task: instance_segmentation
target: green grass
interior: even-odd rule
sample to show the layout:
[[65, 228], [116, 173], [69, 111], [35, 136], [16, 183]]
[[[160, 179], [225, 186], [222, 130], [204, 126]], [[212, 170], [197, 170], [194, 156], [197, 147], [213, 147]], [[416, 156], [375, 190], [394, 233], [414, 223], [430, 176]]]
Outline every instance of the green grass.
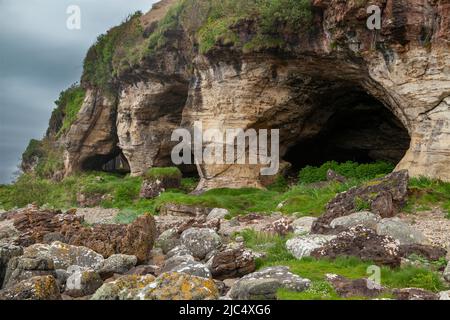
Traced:
[[145, 174], [146, 178], [153, 179], [161, 179], [165, 177], [176, 178], [182, 179], [182, 174], [180, 170], [176, 167], [153, 167], [155, 168], [150, 168]]
[[58, 137], [59, 136], [67, 132], [72, 124], [76, 120], [78, 113], [80, 110], [85, 97], [85, 90], [80, 86], [75, 84], [66, 90], [60, 93], [60, 97], [55, 103], [62, 114], [62, 121], [61, 126], [57, 132]]
[[423, 178], [412, 178], [409, 183], [410, 195], [409, 195], [407, 204], [404, 211], [410, 213], [414, 213], [431, 209], [434, 207], [441, 207], [447, 214], [447, 218], [450, 218], [450, 183], [430, 179], [422, 177]]

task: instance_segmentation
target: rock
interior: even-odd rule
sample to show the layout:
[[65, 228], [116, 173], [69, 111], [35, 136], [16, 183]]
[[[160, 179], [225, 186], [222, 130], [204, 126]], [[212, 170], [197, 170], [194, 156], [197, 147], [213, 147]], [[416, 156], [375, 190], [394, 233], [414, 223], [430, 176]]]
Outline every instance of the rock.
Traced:
[[72, 273], [68, 278], [66, 282], [66, 287], [65, 294], [74, 297], [81, 297], [93, 294], [95, 293], [97, 289], [101, 287], [103, 283], [102, 279], [98, 273], [92, 270], [81, 270], [81, 269]]
[[450, 282], [450, 263], [449, 261], [443, 273], [443, 276], [446, 281]]
[[120, 277], [116, 280], [111, 282], [105, 283], [97, 290], [91, 298], [91, 300], [134, 300], [141, 289], [154, 282], [155, 278], [153, 275], [126, 275]]
[[185, 216], [192, 217], [207, 217], [211, 210], [210, 208], [184, 205], [167, 203], [162, 206], [160, 210], [160, 215]]
[[388, 236], [377, 235], [374, 230], [360, 226], [357, 226], [343, 232], [339, 233], [336, 237], [319, 248], [314, 249], [311, 253], [311, 256], [318, 258], [327, 258], [334, 259], [343, 256], [354, 256], [364, 261], [370, 261], [376, 264], [386, 265], [396, 267], [400, 265], [401, 260], [399, 250], [399, 242]]
[[267, 233], [281, 235], [286, 235], [293, 232], [294, 230], [293, 226], [292, 225], [292, 220], [287, 218], [283, 217], [271, 223], [265, 227], [262, 231]]
[[179, 175], [174, 175], [154, 177], [149, 177], [147, 176], [143, 183], [141, 187], [140, 194], [140, 198], [151, 199], [158, 197], [160, 194], [168, 189], [173, 189], [181, 187], [181, 180], [182, 176], [180, 171]]
[[194, 261], [189, 260], [191, 261], [188, 261], [182, 262], [175, 267], [170, 270], [164, 270], [164, 272], [170, 271], [173, 272], [177, 272], [184, 273], [195, 276], [205, 278], [212, 278], [211, 273], [207, 266], [201, 263]]
[[67, 270], [61, 269], [57, 269], [56, 271], [55, 269], [56, 279], [57, 283], [60, 289], [60, 292], [64, 292], [65, 291], [67, 279], [68, 279], [70, 275], [68, 271], [67, 273]]
[[192, 256], [192, 252], [185, 246], [183, 245], [179, 245], [181, 246], [178, 246], [169, 251], [166, 255], [166, 259], [168, 259], [177, 256], [184, 256], [189, 255], [187, 256]]
[[427, 238], [420, 232], [412, 228], [411, 226], [397, 218], [386, 218], [388, 219], [383, 219], [377, 224], [376, 230], [379, 235], [383, 235], [390, 236], [395, 239], [399, 240], [401, 245], [418, 244], [426, 245], [430, 243]]
[[294, 233], [298, 235], [302, 235], [309, 234], [314, 223], [317, 219], [318, 218], [312, 217], [302, 217], [293, 221], [292, 226], [294, 229]]
[[414, 254], [418, 256], [423, 257], [430, 261], [436, 261], [441, 258], [445, 258], [447, 252], [444, 248], [436, 246], [416, 244], [410, 244], [408, 245], [400, 245], [399, 250], [400, 252], [400, 256], [407, 258]]
[[102, 278], [102, 279], [106, 279], [110, 277], [114, 274], [123, 274], [131, 269], [136, 266], [137, 262], [137, 257], [130, 255], [116, 254], [107, 258], [103, 263], [99, 271], [98, 272]]
[[160, 235], [156, 241], [155, 246], [161, 248], [163, 252], [165, 254], [180, 244], [180, 236], [176, 229], [175, 228], [171, 228], [160, 234]]
[[450, 291], [443, 291], [439, 293], [439, 300], [450, 300]]
[[348, 180], [345, 177], [330, 169], [329, 168], [326, 175], [327, 181], [333, 181], [343, 183], [344, 183]]
[[355, 213], [332, 220], [330, 224], [331, 228], [343, 228], [345, 229], [359, 225], [369, 228], [375, 229], [378, 223], [381, 219], [381, 217], [370, 212], [362, 211], [364, 212], [359, 212]]
[[56, 274], [54, 265], [53, 260], [43, 257], [32, 258], [23, 256], [14, 257], [9, 261], [7, 269], [5, 274], [4, 285], [5, 288], [12, 287], [22, 281], [32, 278], [32, 277], [49, 275], [55, 277], [56, 277]]
[[345, 298], [354, 297], [365, 297], [374, 298], [378, 296], [383, 293], [386, 289], [380, 285], [370, 280], [366, 279], [361, 279], [351, 280], [336, 274], [327, 274], [326, 279], [333, 287], [338, 295]]
[[286, 242], [286, 248], [295, 258], [300, 259], [310, 256], [311, 252], [314, 250], [322, 247], [328, 242], [336, 237], [332, 235], [318, 235], [312, 234], [314, 235], [307, 235], [301, 236], [291, 239]]
[[206, 219], [206, 220], [223, 219], [228, 216], [230, 215], [230, 213], [227, 209], [219, 208], [215, 208], [211, 210]]
[[241, 277], [252, 272], [256, 269], [255, 259], [251, 252], [241, 248], [233, 248], [231, 249], [227, 249], [220, 251], [213, 256], [211, 264], [211, 271], [213, 278], [221, 280], [239, 277]]
[[239, 300], [265, 300], [276, 299], [276, 294], [278, 289], [282, 288], [293, 291], [300, 292], [306, 290], [311, 284], [310, 280], [301, 278], [301, 277], [290, 272], [288, 267], [280, 266], [282, 267], [269, 267], [247, 275], [242, 278], [235, 283], [230, 290], [229, 295], [232, 299]]
[[0, 291], [0, 300], [61, 300], [60, 290], [54, 277], [49, 275], [44, 276], [39, 276], [28, 279], [20, 282], [11, 287], [4, 289]]
[[138, 299], [143, 300], [215, 300], [219, 298], [219, 292], [214, 280], [194, 276], [183, 273], [173, 272], [168, 272], [160, 275], [155, 281], [144, 288], [140, 292], [137, 296]]
[[12, 244], [4, 243], [6, 244], [0, 244], [0, 288], [1, 290], [5, 277], [5, 275], [7, 271], [8, 264], [11, 259], [15, 257], [17, 257], [23, 254], [23, 248]]
[[0, 220], [0, 240], [4, 240], [1, 242], [11, 242], [15, 241], [20, 234], [18, 230], [14, 227], [14, 224], [12, 220], [6, 220], [4, 221]]
[[135, 267], [126, 272], [126, 275], [137, 275], [141, 276], [146, 275], [156, 275], [160, 273], [160, 267], [155, 265], [141, 265], [136, 267]]
[[219, 248], [222, 242], [220, 237], [213, 229], [190, 228], [183, 232], [181, 236], [181, 244], [183, 245], [191, 251], [193, 256], [199, 259], [203, 259], [207, 254], [216, 249]]
[[24, 256], [29, 257], [39, 257], [49, 259], [53, 261], [56, 269], [66, 269], [70, 266], [75, 265], [84, 268], [99, 270], [103, 264], [104, 260], [103, 256], [86, 247], [80, 246], [75, 246], [59, 242], [55, 242], [49, 245], [47, 244], [37, 244], [27, 247], [24, 251]]
[[195, 262], [195, 258], [191, 255], [185, 254], [187, 255], [176, 255], [171, 257], [166, 260], [161, 270], [162, 273], [171, 271], [172, 270], [176, 268], [180, 265], [184, 263]]
[[423, 289], [415, 288], [405, 288], [401, 289], [397, 289], [393, 290], [393, 294], [396, 299], [399, 300], [438, 300], [439, 296], [436, 294], [432, 292]]
[[327, 204], [326, 213], [320, 217], [314, 224], [312, 230], [316, 233], [324, 233], [334, 219], [357, 212], [359, 208], [359, 203], [364, 203], [369, 206], [371, 212], [384, 218], [391, 217], [406, 203], [409, 177], [408, 171], [405, 170], [392, 173], [382, 178], [372, 180], [358, 187], [354, 187], [347, 191], [339, 194]]

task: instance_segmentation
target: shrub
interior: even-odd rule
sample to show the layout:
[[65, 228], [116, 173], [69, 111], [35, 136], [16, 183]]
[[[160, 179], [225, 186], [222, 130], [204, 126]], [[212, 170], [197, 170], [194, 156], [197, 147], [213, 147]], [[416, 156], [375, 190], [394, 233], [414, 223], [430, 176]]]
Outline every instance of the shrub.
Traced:
[[61, 112], [63, 120], [62, 119], [61, 127], [57, 131], [57, 135], [59, 136], [67, 132], [72, 124], [76, 119], [85, 98], [85, 90], [76, 83], [66, 90], [60, 93], [60, 98], [54, 103], [58, 106], [57, 109]]

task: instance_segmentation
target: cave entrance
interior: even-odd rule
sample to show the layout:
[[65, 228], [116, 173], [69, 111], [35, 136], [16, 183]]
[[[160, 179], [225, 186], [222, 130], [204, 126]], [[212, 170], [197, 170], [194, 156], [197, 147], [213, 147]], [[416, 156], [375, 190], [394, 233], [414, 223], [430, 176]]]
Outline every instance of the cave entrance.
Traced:
[[90, 157], [83, 161], [82, 168], [83, 171], [102, 171], [111, 173], [126, 174], [130, 173], [130, 167], [128, 162], [126, 158], [123, 154], [121, 150], [116, 150], [110, 154], [106, 155], [95, 155]]
[[283, 159], [292, 164], [291, 173], [296, 174], [302, 168], [309, 165], [319, 166], [328, 161], [333, 161], [341, 162], [352, 161], [360, 163], [370, 163], [381, 160], [397, 164], [404, 156], [410, 145], [410, 137], [407, 130], [396, 116], [379, 101], [362, 90], [342, 91], [340, 97], [330, 97], [331, 104], [324, 101], [315, 107], [306, 121], [306, 127], [310, 126], [292, 143], [288, 147]]

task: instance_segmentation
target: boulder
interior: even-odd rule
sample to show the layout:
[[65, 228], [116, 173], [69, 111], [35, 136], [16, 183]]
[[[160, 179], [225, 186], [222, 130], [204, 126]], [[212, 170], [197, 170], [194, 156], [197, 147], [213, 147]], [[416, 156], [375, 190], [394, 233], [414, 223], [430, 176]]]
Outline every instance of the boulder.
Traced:
[[17, 257], [14, 257], [9, 261], [7, 269], [5, 274], [4, 285], [5, 288], [12, 287], [24, 280], [30, 279], [31, 277], [50, 275], [56, 278], [56, 274], [54, 265], [53, 260], [43, 257], [30, 257], [21, 256]]
[[345, 229], [359, 225], [369, 228], [376, 229], [377, 223], [381, 220], [380, 216], [367, 211], [361, 211], [363, 212], [358, 212], [345, 216], [337, 218], [331, 221], [330, 226], [334, 229], [339, 228], [343, 228]]
[[160, 267], [155, 265], [141, 265], [133, 268], [126, 272], [126, 275], [137, 275], [141, 276], [146, 275], [155, 275], [160, 273]]
[[151, 177], [146, 177], [142, 184], [140, 192], [140, 198], [151, 199], [158, 197], [160, 194], [168, 189], [173, 189], [181, 187], [181, 179], [182, 177], [180, 172], [180, 175], [169, 176]]
[[115, 274], [124, 274], [131, 269], [136, 266], [137, 262], [136, 256], [130, 255], [119, 254], [115, 254], [105, 259], [99, 271], [98, 271], [102, 279], [106, 279], [110, 277]]
[[189, 254], [184, 254], [186, 255], [175, 255], [169, 258], [165, 261], [163, 266], [161, 270], [162, 273], [171, 271], [178, 267], [180, 265], [184, 263], [195, 262], [195, 260], [193, 256]]
[[399, 241], [401, 245], [420, 244], [425, 245], [429, 244], [429, 241], [420, 231], [416, 230], [408, 224], [402, 221], [398, 218], [387, 218], [382, 220], [377, 224], [376, 230], [379, 235], [384, 235], [389, 236]]
[[177, 228], [171, 228], [167, 230], [160, 234], [156, 241], [155, 246], [161, 248], [163, 252], [165, 254], [180, 244], [180, 235], [176, 229]]
[[227, 209], [219, 208], [213, 208], [209, 213], [206, 219], [206, 220], [223, 219], [228, 216], [230, 215], [230, 213]]
[[316, 217], [302, 217], [293, 221], [292, 226], [294, 229], [294, 233], [298, 235], [302, 235], [309, 234], [314, 223], [317, 219]]
[[11, 287], [4, 289], [0, 291], [0, 300], [61, 300], [60, 290], [54, 277], [49, 275], [44, 276], [39, 276], [24, 280], [18, 283]]
[[84, 268], [99, 270], [103, 264], [104, 260], [103, 256], [92, 250], [86, 247], [71, 245], [59, 242], [54, 242], [51, 244], [37, 244], [27, 247], [24, 251], [24, 256], [29, 257], [39, 257], [52, 260], [56, 269], [66, 269], [70, 266], [75, 265]]
[[439, 293], [439, 300], [450, 300], [450, 291], [443, 291]]
[[154, 282], [155, 278], [153, 275], [127, 275], [119, 277], [117, 280], [110, 282], [104, 283], [94, 294], [91, 298], [91, 300], [134, 300], [139, 292], [145, 287], [150, 284]]
[[188, 261], [182, 262], [175, 267], [170, 270], [164, 270], [164, 272], [170, 271], [173, 272], [178, 272], [205, 278], [212, 278], [211, 273], [207, 266], [206, 265], [199, 262], [193, 261], [192, 260]]
[[437, 300], [439, 299], [439, 295], [434, 293], [433, 292], [418, 288], [403, 288], [401, 289], [397, 289], [393, 290], [393, 296], [398, 300]]
[[219, 292], [217, 286], [213, 280], [195, 276], [184, 273], [171, 272], [161, 274], [153, 283], [148, 285], [138, 293], [137, 299], [144, 300], [214, 300], [219, 298]]
[[272, 222], [266, 226], [264, 227], [262, 231], [267, 233], [285, 236], [286, 235], [293, 232], [295, 230], [294, 229], [292, 225], [292, 220], [285, 217], [283, 217], [279, 219]]
[[327, 274], [326, 279], [333, 287], [338, 295], [345, 298], [356, 297], [363, 297], [374, 298], [378, 296], [383, 293], [386, 289], [380, 285], [368, 279], [348, 279], [342, 276], [335, 274]]
[[23, 249], [22, 247], [7, 243], [3, 244], [0, 244], [0, 288], [1, 290], [3, 284], [9, 261], [13, 258], [19, 256], [23, 254]]
[[247, 275], [235, 282], [230, 290], [229, 295], [232, 299], [239, 300], [269, 300], [276, 299], [276, 294], [279, 288], [283, 288], [292, 291], [301, 292], [309, 288], [311, 281], [303, 278], [290, 272], [288, 267], [280, 266], [269, 267]]
[[102, 279], [98, 273], [92, 270], [84, 270], [80, 269], [72, 273], [68, 278], [66, 282], [66, 289], [64, 293], [69, 296], [74, 297], [82, 297], [93, 294], [95, 293], [97, 289], [101, 287], [103, 283]]
[[181, 236], [181, 244], [185, 246], [189, 250], [190, 250], [193, 256], [199, 259], [203, 259], [208, 254], [214, 250], [218, 249], [222, 243], [221, 238], [214, 230], [205, 228], [191, 228], [184, 231]]
[[194, 206], [184, 205], [178, 204], [166, 203], [161, 207], [159, 211], [160, 215], [167, 215], [187, 217], [205, 217], [209, 214], [211, 210], [210, 208]]
[[286, 242], [286, 248], [295, 258], [299, 259], [310, 256], [313, 250], [323, 247], [325, 244], [336, 237], [332, 235], [319, 235], [313, 234], [311, 235], [307, 235], [301, 236], [291, 239]]
[[253, 254], [249, 251], [242, 248], [226, 248], [225, 250], [221, 250], [213, 256], [210, 267], [213, 278], [216, 279], [223, 280], [233, 278], [241, 277], [254, 271], [255, 271], [256, 267], [255, 260]]
[[369, 207], [370, 211], [384, 218], [392, 217], [406, 204], [409, 177], [407, 169], [402, 171], [394, 172], [382, 178], [372, 180], [358, 187], [354, 187], [347, 191], [339, 194], [327, 204], [326, 213], [320, 217], [313, 225], [312, 231], [316, 233], [325, 233], [330, 228], [330, 224], [334, 219], [357, 212], [360, 208], [362, 203]]
[[443, 276], [446, 281], [450, 282], [450, 263], [449, 261], [443, 273]]
[[423, 257], [430, 261], [437, 261], [442, 258], [446, 257], [447, 252], [444, 248], [436, 246], [429, 245], [415, 244], [409, 244], [407, 245], [400, 245], [399, 249], [401, 257], [407, 258], [413, 254], [418, 256]]
[[396, 267], [400, 265], [401, 260], [399, 250], [399, 242], [388, 236], [377, 235], [374, 230], [360, 226], [356, 226], [346, 231], [339, 233], [336, 237], [319, 248], [314, 249], [311, 253], [311, 256], [318, 258], [327, 258], [334, 259], [343, 256], [354, 256], [364, 261], [370, 261], [376, 264], [386, 265]]

